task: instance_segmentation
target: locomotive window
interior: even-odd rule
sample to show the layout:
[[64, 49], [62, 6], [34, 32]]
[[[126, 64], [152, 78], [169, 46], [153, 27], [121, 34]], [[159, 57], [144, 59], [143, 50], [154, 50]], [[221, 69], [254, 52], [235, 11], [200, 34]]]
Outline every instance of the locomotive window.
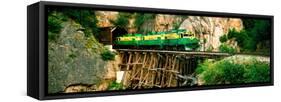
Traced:
[[183, 34], [184, 37], [192, 36], [190, 34]]

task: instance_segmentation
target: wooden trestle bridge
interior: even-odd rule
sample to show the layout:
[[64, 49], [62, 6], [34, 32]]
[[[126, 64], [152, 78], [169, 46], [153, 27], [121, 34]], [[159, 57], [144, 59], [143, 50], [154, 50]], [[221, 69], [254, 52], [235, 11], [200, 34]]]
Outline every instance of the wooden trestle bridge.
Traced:
[[175, 87], [185, 86], [189, 86], [196, 85], [197, 81], [194, 74], [195, 69], [197, 66], [198, 61], [204, 58], [216, 58], [223, 57], [231, 55], [227, 53], [201, 52], [197, 52], [177, 51], [150, 50], [145, 50], [123, 49], [117, 49], [117, 51], [120, 56], [121, 63], [119, 65], [119, 70], [124, 72], [122, 80], [122, 84], [128, 88], [134, 89], [151, 88]]

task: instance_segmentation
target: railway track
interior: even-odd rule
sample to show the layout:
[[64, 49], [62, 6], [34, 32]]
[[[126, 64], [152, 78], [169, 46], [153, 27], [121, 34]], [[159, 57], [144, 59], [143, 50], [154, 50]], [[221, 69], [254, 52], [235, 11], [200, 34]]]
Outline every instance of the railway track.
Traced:
[[270, 55], [258, 53], [237, 53], [233, 54], [229, 53], [217, 52], [211, 52], [195, 51], [179, 51], [163, 50], [150, 50], [134, 49], [115, 49], [116, 51], [131, 52], [152, 52], [157, 53], [155, 52], [160, 53], [175, 54], [195, 55], [199, 55], [214, 56], [225, 56], [240, 55], [251, 55], [265, 57], [269, 57]]
[[228, 56], [233, 55], [228, 53], [212, 52], [208, 52], [192, 51], [176, 51], [160, 50], [146, 50], [130, 49], [115, 49], [115, 50], [123, 52], [150, 52], [157, 53], [155, 52], [160, 53], [173, 54], [177, 54], [192, 55], [200, 55], [215, 56]]

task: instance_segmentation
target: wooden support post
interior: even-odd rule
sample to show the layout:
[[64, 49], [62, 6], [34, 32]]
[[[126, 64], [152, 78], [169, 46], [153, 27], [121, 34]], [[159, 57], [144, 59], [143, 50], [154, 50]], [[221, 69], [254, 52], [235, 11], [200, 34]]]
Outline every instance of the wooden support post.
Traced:
[[142, 62], [143, 63], [141, 68], [140, 71], [141, 71], [140, 74], [139, 82], [137, 86], [139, 87], [137, 88], [141, 88], [142, 82], [143, 78], [142, 80], [143, 76], [143, 71], [146, 63], [146, 59], [147, 53], [144, 53], [144, 56]]
[[[127, 78], [129, 74], [129, 70], [130, 66], [128, 65], [127, 65], [126, 70], [123, 77], [123, 85], [126, 86], [127, 86]], [[132, 56], [131, 52], [127, 52], [129, 53], [129, 58], [127, 63], [129, 64], [130, 62], [131, 64], [131, 60]]]
[[163, 68], [162, 78], [161, 79], [161, 85], [159, 86], [164, 87], [165, 87], [165, 83], [166, 71], [165, 70], [167, 69], [169, 61], [169, 55], [167, 54], [165, 54], [165, 60], [166, 58], [165, 63], [165, 64]]
[[[157, 70], [150, 70], [152, 71], [151, 74], [151, 85], [149, 86], [153, 87], [154, 86], [154, 82], [156, 73]], [[157, 55], [155, 53], [154, 56], [152, 60], [153, 62], [153, 66], [152, 64], [151, 69], [155, 69], [158, 61], [160, 60], [157, 59]]]
[[[175, 74], [171, 72], [168, 74], [170, 74], [168, 86], [169, 88], [171, 85], [172, 80], [173, 78], [173, 74]], [[176, 59], [177, 61], [175, 54], [173, 60], [172, 58], [173, 61], [171, 70], [174, 70], [176, 62]]]
[[[147, 68], [147, 74], [144, 80], [145, 80], [145, 84], [147, 85], [148, 84], [150, 80], [149, 81], [150, 72], [151, 67], [152, 69], [152, 64], [155, 62], [152, 60], [149, 61], [149, 66]], [[150, 59], [153, 59], [154, 55], [153, 57], [153, 53], [150, 53], [151, 56]]]
[[134, 57], [133, 57], [131, 62], [133, 62], [129, 64], [133, 67], [131, 69], [130, 78], [127, 80], [130, 81], [126, 83], [129, 85], [131, 85], [132, 88], [132, 84], [134, 83], [132, 83], [135, 78], [134, 78], [137, 73], [136, 71], [136, 67], [138, 63], [137, 61], [138, 57], [138, 52], [134, 52]]
[[160, 86], [161, 88], [160, 84], [161, 86], [161, 75], [163, 71], [162, 69], [163, 69], [163, 60], [164, 62], [163, 57], [162, 55], [158, 53], [157, 56], [158, 54], [157, 59], [158, 57], [157, 62], [158, 62], [156, 67], [158, 68], [162, 68], [158, 70], [156, 72], [156, 83], [155, 81], [156, 86]]

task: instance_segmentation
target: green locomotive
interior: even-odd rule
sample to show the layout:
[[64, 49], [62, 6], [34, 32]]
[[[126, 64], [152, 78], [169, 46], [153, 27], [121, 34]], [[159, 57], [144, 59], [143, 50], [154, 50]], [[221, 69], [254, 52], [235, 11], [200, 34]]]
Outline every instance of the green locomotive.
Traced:
[[199, 41], [192, 32], [182, 29], [178, 30], [173, 30], [165, 32], [151, 32], [145, 35], [143, 34], [127, 34], [116, 38], [116, 39], [114, 42], [114, 46], [116, 46], [116, 48], [137, 49], [155, 49], [174, 50], [194, 50], [199, 47]]

